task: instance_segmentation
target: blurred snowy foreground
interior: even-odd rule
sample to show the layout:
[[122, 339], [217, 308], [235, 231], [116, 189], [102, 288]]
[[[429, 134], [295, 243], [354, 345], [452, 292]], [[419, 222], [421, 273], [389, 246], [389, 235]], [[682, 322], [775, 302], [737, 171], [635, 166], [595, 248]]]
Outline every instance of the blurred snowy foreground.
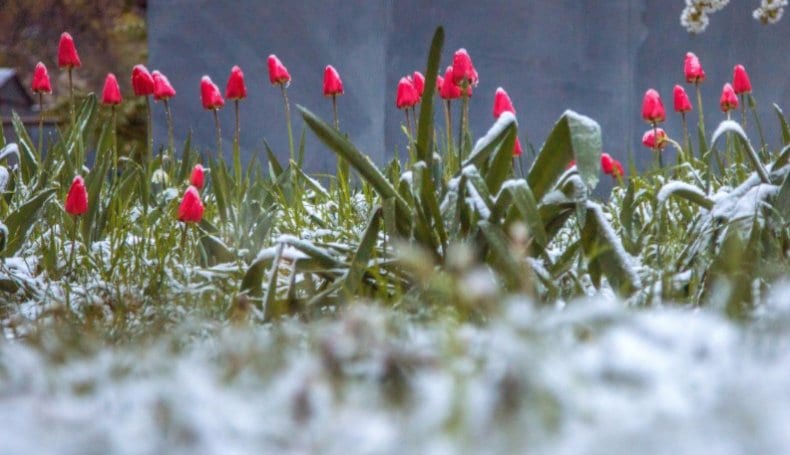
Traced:
[[18, 340], [0, 340], [0, 454], [68, 453], [73, 454], [140, 453], [238, 454], [251, 453], [447, 453], [582, 453], [765, 454], [790, 452], [790, 286], [778, 286], [751, 322], [739, 325], [724, 319], [716, 309], [693, 310], [672, 308], [628, 309], [602, 296], [568, 304], [564, 309], [537, 309], [522, 301], [505, 302], [501, 314], [485, 325], [410, 321], [402, 314], [362, 304], [352, 305], [336, 319], [310, 323], [287, 321], [265, 326], [221, 326], [206, 322], [185, 323], [145, 344], [70, 352], [56, 336], [34, 346]]

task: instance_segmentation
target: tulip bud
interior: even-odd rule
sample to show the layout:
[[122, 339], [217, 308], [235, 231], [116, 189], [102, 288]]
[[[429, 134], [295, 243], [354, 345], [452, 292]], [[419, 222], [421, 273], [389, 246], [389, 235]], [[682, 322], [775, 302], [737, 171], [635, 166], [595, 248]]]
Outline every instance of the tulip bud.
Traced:
[[59, 68], [76, 68], [81, 66], [81, 62], [72, 37], [69, 33], [65, 32], [61, 34], [58, 50], [58, 64]]
[[278, 58], [273, 54], [268, 57], [268, 68], [270, 81], [272, 85], [278, 84], [287, 86], [291, 82], [291, 77], [286, 68]]
[[453, 55], [453, 76], [452, 80], [454, 84], [459, 85], [465, 83], [469, 85], [477, 85], [478, 81], [478, 77], [477, 72], [467, 51], [463, 48], [461, 48]]
[[614, 168], [614, 161], [612, 157], [607, 153], [602, 153], [600, 158], [601, 164], [601, 168], [604, 174], [612, 175]]
[[679, 85], [675, 85], [673, 92], [674, 104], [674, 110], [679, 113], [686, 113], [691, 111], [692, 109], [691, 103], [687, 94], [684, 88]]
[[226, 86], [226, 91], [225, 98], [232, 100], [240, 100], [246, 98], [247, 94], [247, 88], [245, 84], [243, 72], [239, 66], [233, 66]]
[[106, 105], [118, 105], [122, 103], [122, 98], [119, 85], [117, 79], [113, 73], [108, 73], [106, 77], [105, 82], [103, 89], [102, 96], [102, 103]]
[[698, 58], [694, 53], [688, 52], [686, 55], [684, 63], [684, 70], [685, 78], [688, 83], [699, 83], [705, 81], [705, 73]]
[[154, 83], [154, 91], [153, 93], [155, 101], [163, 100], [167, 100], [175, 96], [176, 92], [170, 83], [167, 77], [159, 71], [156, 70], [151, 73]]
[[720, 100], [720, 107], [722, 111], [726, 113], [731, 110], [737, 109], [739, 105], [738, 99], [735, 93], [733, 87], [729, 83], [725, 83], [722, 92]]
[[653, 89], [648, 89], [644, 95], [642, 111], [642, 116], [645, 121], [649, 123], [662, 123], [665, 119], [665, 110], [659, 93]]
[[503, 88], [499, 87], [495, 93], [493, 111], [494, 118], [497, 119], [500, 117], [503, 112], [512, 112], [515, 116], [516, 112], [513, 106], [512, 102], [507, 93]]
[[338, 72], [332, 65], [328, 65], [325, 69], [323, 83], [323, 92], [324, 96], [335, 96], [344, 94], [343, 84]]
[[523, 152], [523, 150], [519, 140], [518, 136], [516, 136], [515, 141], [513, 156], [521, 156]]
[[46, 66], [42, 62], [38, 62], [35, 67], [31, 88], [34, 93], [52, 93], [52, 90], [50, 80]]
[[444, 82], [444, 78], [440, 75], [437, 75], [436, 82], [436, 95], [440, 95], [442, 91]]
[[84, 180], [80, 175], [76, 175], [73, 180], [67, 195], [65, 203], [65, 211], [71, 215], [75, 216], [79, 216], [87, 212], [88, 206], [88, 196], [84, 181]]
[[752, 89], [750, 79], [743, 65], [739, 65], [734, 66], [733, 79], [733, 88], [735, 93], [739, 95], [751, 93]]
[[134, 66], [132, 71], [131, 82], [135, 96], [146, 96], [154, 94], [154, 82], [152, 76], [144, 65], [140, 64]]
[[204, 210], [204, 207], [197, 189], [193, 186], [189, 186], [184, 195], [178, 208], [177, 217], [179, 221], [190, 223], [197, 223], [201, 221]]
[[204, 109], [211, 110], [219, 109], [224, 105], [224, 101], [217, 86], [212, 82], [209, 76], [204, 75], [201, 80], [201, 99]]
[[[655, 148], [662, 149], [666, 146], [667, 136], [665, 132], [662, 128], [657, 128], [655, 136], [653, 129], [646, 131], [643, 136], [642, 141], [643, 145], [648, 148], [653, 149]], [[656, 135], [658, 137], [658, 141], [656, 144]]]
[[190, 180], [191, 185], [195, 187], [199, 190], [203, 188], [205, 181], [205, 170], [201, 164], [196, 164], [193, 168], [191, 173]]
[[453, 82], [453, 66], [448, 66], [445, 72], [445, 75], [443, 79], [443, 83], [440, 92], [440, 97], [446, 100], [458, 99], [461, 95], [461, 90]]
[[415, 71], [412, 76], [412, 81], [418, 96], [418, 98], [421, 98], [423, 94], [425, 86], [425, 80], [424, 76], [421, 72]]
[[413, 84], [408, 77], [402, 77], [398, 83], [396, 97], [396, 105], [398, 109], [403, 109], [412, 107], [417, 103], [418, 99], [417, 92]]

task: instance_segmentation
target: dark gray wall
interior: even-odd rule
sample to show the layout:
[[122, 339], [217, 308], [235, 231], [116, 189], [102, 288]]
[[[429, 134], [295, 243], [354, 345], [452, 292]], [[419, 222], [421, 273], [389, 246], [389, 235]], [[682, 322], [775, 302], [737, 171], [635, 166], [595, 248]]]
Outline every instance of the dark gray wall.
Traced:
[[[703, 87], [709, 132], [722, 117], [717, 103], [722, 84], [730, 80], [734, 63], [743, 63], [749, 72], [772, 144], [778, 144], [776, 122], [770, 106], [774, 101], [790, 109], [790, 43], [790, 18], [774, 26], [762, 26], [750, 17], [756, 2], [736, 2], [712, 16], [710, 28], [700, 36], [688, 35], [678, 22], [683, 0], [558, 0], [536, 1], [313, 0], [296, 2], [180, 0], [150, 0], [149, 5], [150, 69], [161, 69], [179, 91], [173, 103], [177, 137], [183, 137], [191, 126], [199, 143], [210, 149], [213, 143], [212, 117], [200, 108], [199, 77], [208, 73], [223, 90], [231, 66], [238, 63], [246, 73], [250, 96], [242, 105], [243, 149], [260, 154], [264, 136], [283, 158], [288, 154], [280, 93], [267, 80], [266, 57], [275, 52], [289, 69], [294, 79], [289, 91], [292, 101], [306, 106], [324, 118], [331, 119], [331, 104], [320, 94], [324, 65], [333, 63], [344, 80], [346, 95], [339, 99], [342, 129], [379, 163], [406, 144], [399, 127], [404, 115], [393, 106], [398, 77], [424, 67], [430, 39], [436, 25], [445, 25], [446, 41], [442, 68], [450, 62], [453, 50], [466, 46], [478, 68], [481, 80], [471, 104], [471, 124], [477, 136], [490, 126], [493, 93], [499, 85], [507, 89], [515, 103], [523, 136], [539, 147], [560, 114], [568, 107], [595, 118], [603, 128], [605, 149], [622, 160], [632, 153], [641, 164], [651, 159], [639, 143], [645, 127], [640, 118], [641, 97], [648, 87], [659, 89], [670, 112], [673, 85], [682, 81], [682, 62], [686, 51], [698, 53], [709, 78]], [[308, 169], [333, 169], [335, 158], [308, 134]], [[229, 151], [233, 120], [231, 108], [221, 112], [226, 147]], [[680, 120], [670, 113], [666, 128], [672, 136], [680, 136]], [[157, 108], [157, 139], [164, 142], [164, 114]], [[302, 122], [294, 115], [297, 137]]]

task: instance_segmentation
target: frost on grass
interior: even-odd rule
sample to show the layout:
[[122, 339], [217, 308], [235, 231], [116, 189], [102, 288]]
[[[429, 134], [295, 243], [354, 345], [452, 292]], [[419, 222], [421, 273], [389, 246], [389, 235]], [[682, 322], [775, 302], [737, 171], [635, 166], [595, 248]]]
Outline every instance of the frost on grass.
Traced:
[[511, 125], [519, 126], [515, 116], [509, 112], [503, 112], [484, 136], [477, 140], [470, 155], [470, 158], [474, 157], [484, 149], [490, 145], [501, 135], [504, 130]]
[[634, 446], [647, 453], [787, 453], [790, 447], [786, 424], [790, 417], [790, 395], [787, 388], [790, 360], [790, 313], [783, 297], [790, 293], [786, 286], [773, 292], [758, 319], [738, 326], [710, 310], [654, 309], [628, 311], [623, 304], [599, 295], [565, 305], [563, 310], [537, 308], [525, 300], [509, 299], [499, 315], [483, 325], [439, 320], [421, 324], [396, 313], [361, 305], [352, 306], [333, 321], [303, 322], [292, 320], [277, 325], [233, 328], [197, 321], [182, 324], [151, 343], [100, 347], [60, 358], [55, 334], [47, 334], [39, 347], [19, 342], [0, 344], [0, 453], [525, 453], [616, 453], [632, 453]]
[[587, 208], [591, 210], [598, 221], [598, 227], [610, 246], [613, 250], [620, 264], [634, 287], [638, 289], [642, 286], [638, 271], [641, 267], [637, 259], [632, 256], [625, 250], [619, 237], [604, 214], [601, 206], [595, 202], [587, 201]]
[[665, 184], [658, 193], [657, 198], [659, 204], [664, 204], [671, 195], [680, 191], [691, 193], [701, 198], [706, 198], [705, 194], [702, 190], [695, 186], [681, 181], [672, 181]]

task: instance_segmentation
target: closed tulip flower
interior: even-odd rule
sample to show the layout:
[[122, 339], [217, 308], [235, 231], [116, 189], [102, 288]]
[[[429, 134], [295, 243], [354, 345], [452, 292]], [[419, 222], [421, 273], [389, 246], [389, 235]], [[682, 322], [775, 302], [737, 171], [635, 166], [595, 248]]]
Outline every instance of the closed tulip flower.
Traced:
[[412, 81], [419, 98], [421, 98], [423, 94], [425, 86], [425, 80], [424, 76], [421, 72], [415, 71], [412, 76]]
[[278, 84], [287, 86], [291, 82], [291, 77], [288, 71], [276, 55], [272, 54], [268, 58], [267, 62], [270, 81], [273, 86]]
[[200, 190], [204, 187], [205, 179], [205, 170], [201, 164], [196, 164], [193, 168], [191, 173], [190, 180], [191, 185], [195, 187]]
[[720, 100], [720, 107], [722, 111], [726, 113], [731, 110], [737, 109], [739, 105], [738, 99], [735, 93], [733, 87], [729, 83], [725, 83], [722, 92]]
[[655, 89], [648, 89], [645, 94], [643, 101], [642, 116], [645, 121], [649, 123], [660, 123], [664, 121], [666, 117], [663, 103], [659, 94]]
[[204, 206], [200, 198], [198, 190], [193, 186], [189, 186], [182, 199], [178, 208], [177, 217], [179, 221], [187, 223], [197, 223], [201, 221], [204, 210]]
[[[652, 149], [663, 149], [666, 145], [667, 136], [665, 132], [662, 128], [656, 128], [655, 135], [653, 128], [645, 132], [642, 139], [642, 142], [645, 147]], [[657, 135], [658, 140], [655, 139]]]
[[76, 68], [81, 66], [81, 62], [72, 37], [68, 32], [63, 32], [60, 38], [58, 49], [58, 68]]
[[175, 96], [176, 92], [170, 83], [167, 77], [159, 71], [156, 70], [151, 73], [154, 84], [154, 93], [153, 91], [154, 101], [167, 100]]
[[402, 77], [398, 83], [396, 97], [396, 105], [398, 109], [404, 109], [412, 107], [417, 103], [418, 99], [417, 92], [413, 84], [408, 77]]
[[471, 85], [477, 85], [478, 81], [478, 76], [473, 64], [471, 58], [466, 49], [461, 48], [453, 55], [453, 77], [452, 79], [453, 83], [460, 86], [464, 84]]
[[442, 85], [441, 84], [440, 95], [442, 99], [449, 100], [456, 99], [461, 97], [461, 92], [460, 88], [456, 86], [453, 82], [453, 66], [448, 66], [445, 72]]
[[152, 76], [144, 65], [140, 64], [134, 66], [132, 71], [131, 82], [135, 96], [146, 96], [154, 94], [154, 81]]
[[693, 83], [697, 84], [704, 81], [706, 76], [699, 59], [694, 53], [688, 52], [686, 55], [684, 63], [684, 72], [685, 78], [688, 83]]
[[103, 89], [102, 96], [102, 103], [106, 105], [118, 105], [122, 102], [122, 98], [120, 88], [116, 76], [112, 73], [108, 73], [106, 77]]
[[739, 65], [734, 66], [733, 79], [733, 87], [735, 94], [739, 94], [738, 95], [751, 93], [752, 89], [750, 79], [747, 72], [743, 65]]
[[217, 110], [224, 106], [224, 101], [217, 86], [212, 81], [208, 75], [204, 75], [201, 80], [201, 99], [204, 109], [209, 110]]
[[515, 116], [516, 112], [511, 101], [506, 91], [502, 87], [498, 87], [495, 93], [493, 111], [493, 115], [495, 119], [499, 118], [503, 112], [512, 112]]
[[32, 81], [31, 86], [32, 91], [37, 94], [44, 93], [52, 93], [51, 83], [46, 66], [42, 62], [38, 62], [35, 67]]
[[231, 100], [240, 100], [246, 98], [247, 94], [247, 89], [244, 78], [244, 74], [239, 66], [233, 66], [227, 83], [225, 97]]
[[623, 169], [621, 164], [607, 153], [601, 153], [601, 168], [604, 174], [610, 175], [614, 177], [623, 174]]
[[67, 213], [74, 216], [79, 216], [87, 212], [88, 206], [88, 196], [84, 181], [84, 180], [80, 175], [74, 177], [74, 178], [67, 194], [64, 208]]
[[684, 88], [679, 85], [675, 85], [673, 92], [674, 104], [674, 110], [679, 113], [685, 113], [690, 112], [692, 108], [690, 100]]
[[324, 96], [335, 96], [344, 94], [343, 84], [338, 72], [331, 64], [325, 67], [323, 82], [323, 92]]

